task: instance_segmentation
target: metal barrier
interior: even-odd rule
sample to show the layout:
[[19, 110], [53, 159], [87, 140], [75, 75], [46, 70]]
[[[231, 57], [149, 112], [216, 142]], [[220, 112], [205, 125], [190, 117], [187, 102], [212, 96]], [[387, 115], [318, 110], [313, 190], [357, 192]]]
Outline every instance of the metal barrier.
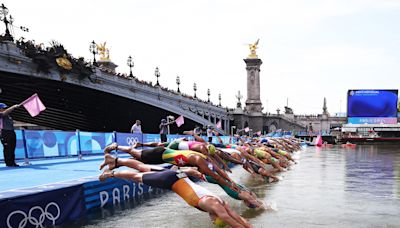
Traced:
[[[76, 156], [79, 158], [90, 155], [98, 155], [103, 153], [104, 147], [113, 142], [117, 142], [119, 145], [130, 146], [137, 142], [160, 142], [160, 134], [137, 134], [114, 132], [86, 132], [77, 130], [75, 131], [39, 130], [16, 130], [17, 142], [15, 151], [16, 159], [20, 160], [24, 159], [26, 163], [29, 163], [29, 159], [51, 158], [58, 157], [67, 157]], [[189, 138], [189, 140], [193, 140], [193, 136], [183, 135], [177, 135], [172, 134], [167, 135], [168, 141], [183, 137]], [[230, 136], [220, 136], [224, 143], [230, 143]], [[4, 161], [3, 153], [0, 152], [0, 161]], [[213, 143], [218, 143], [217, 137], [213, 137]], [[3, 151], [3, 147], [0, 143], [0, 151]]]

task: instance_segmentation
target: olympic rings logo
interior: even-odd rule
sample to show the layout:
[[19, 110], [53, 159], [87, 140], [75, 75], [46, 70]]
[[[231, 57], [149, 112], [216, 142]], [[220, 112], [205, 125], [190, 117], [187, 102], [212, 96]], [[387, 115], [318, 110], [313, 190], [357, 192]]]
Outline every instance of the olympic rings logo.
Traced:
[[131, 146], [132, 146], [138, 142], [139, 141], [137, 137], [127, 137], [126, 139], [126, 143]]
[[[7, 224], [8, 228], [12, 228], [10, 221], [13, 216], [19, 217], [21, 217], [16, 215], [22, 215], [23, 219], [19, 222], [18, 228], [22, 228], [26, 226], [28, 222], [37, 228], [39, 227], [44, 228], [45, 226], [44, 221], [45, 223], [46, 218], [51, 221], [54, 226], [56, 221], [59, 218], [60, 214], [60, 209], [58, 205], [54, 202], [50, 202], [45, 208], [44, 210], [39, 206], [35, 206], [31, 208], [27, 215], [24, 211], [18, 210], [13, 212], [8, 215], [7, 220]], [[55, 215], [49, 212], [49, 208], [52, 206], [56, 209], [57, 213]], [[40, 214], [39, 218], [36, 218], [32, 213], [36, 210], [40, 212]]]

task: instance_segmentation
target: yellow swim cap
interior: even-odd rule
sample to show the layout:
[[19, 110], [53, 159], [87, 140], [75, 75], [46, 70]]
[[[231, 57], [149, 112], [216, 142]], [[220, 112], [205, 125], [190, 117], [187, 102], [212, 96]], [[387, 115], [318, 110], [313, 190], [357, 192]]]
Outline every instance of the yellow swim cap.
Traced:
[[208, 144], [208, 150], [211, 155], [214, 155], [216, 151], [216, 149], [214, 145], [210, 144], [209, 146]]
[[221, 228], [226, 227], [227, 225], [221, 218], [217, 217], [214, 222], [215, 226]]

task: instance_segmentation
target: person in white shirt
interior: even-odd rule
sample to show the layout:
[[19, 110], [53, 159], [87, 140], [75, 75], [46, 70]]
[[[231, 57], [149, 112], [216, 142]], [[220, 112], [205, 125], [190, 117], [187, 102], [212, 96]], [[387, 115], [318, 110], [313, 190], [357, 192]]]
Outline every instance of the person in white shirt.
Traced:
[[140, 120], [136, 120], [136, 122], [131, 128], [131, 133], [140, 133], [140, 134], [142, 133], [141, 126], [141, 122]]

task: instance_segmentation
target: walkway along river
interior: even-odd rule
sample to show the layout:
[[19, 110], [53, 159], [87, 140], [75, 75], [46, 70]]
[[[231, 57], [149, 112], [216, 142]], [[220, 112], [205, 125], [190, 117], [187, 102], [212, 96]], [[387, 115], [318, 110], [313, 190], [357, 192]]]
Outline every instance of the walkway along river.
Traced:
[[[241, 202], [230, 199], [215, 185], [201, 183], [207, 188], [228, 200], [232, 207], [249, 220], [256, 227], [400, 227], [400, 148], [396, 146], [365, 146], [356, 146], [356, 149], [345, 149], [337, 147], [324, 149], [324, 148], [309, 147], [298, 154], [298, 164], [292, 166], [291, 170], [280, 174], [283, 180], [273, 184], [267, 184], [260, 180], [255, 180], [240, 167], [234, 168], [233, 178], [249, 187], [257, 193], [261, 199], [273, 208], [265, 211], [256, 211], [246, 208]], [[181, 227], [215, 227], [210, 221], [207, 214], [190, 207], [174, 193], [166, 193], [155, 199], [146, 200], [141, 206], [125, 205], [112, 211], [104, 210], [93, 216], [94, 218], [85, 223], [85, 227], [116, 227], [120, 228], [129, 227], [166, 227], [170, 228]]]

